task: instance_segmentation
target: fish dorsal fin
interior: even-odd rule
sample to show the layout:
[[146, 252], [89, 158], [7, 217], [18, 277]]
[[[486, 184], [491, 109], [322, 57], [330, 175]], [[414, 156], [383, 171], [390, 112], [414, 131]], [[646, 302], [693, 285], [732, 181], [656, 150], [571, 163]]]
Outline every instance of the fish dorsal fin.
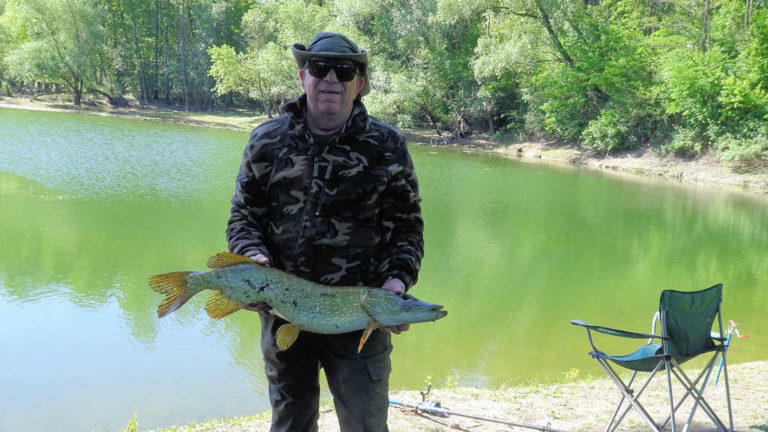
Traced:
[[218, 269], [244, 263], [254, 263], [254, 261], [247, 257], [235, 254], [228, 252], [221, 252], [209, 258], [207, 262], [207, 266], [212, 269]]
[[282, 351], [288, 349], [295, 342], [298, 337], [300, 332], [300, 328], [294, 324], [288, 323], [289, 324], [284, 324], [279, 327], [276, 336], [276, 344], [279, 350]]
[[214, 291], [209, 297], [206, 302], [205, 307], [206, 312], [211, 318], [218, 319], [225, 317], [243, 308], [243, 304], [242, 303], [231, 300], [223, 295], [220, 291]]

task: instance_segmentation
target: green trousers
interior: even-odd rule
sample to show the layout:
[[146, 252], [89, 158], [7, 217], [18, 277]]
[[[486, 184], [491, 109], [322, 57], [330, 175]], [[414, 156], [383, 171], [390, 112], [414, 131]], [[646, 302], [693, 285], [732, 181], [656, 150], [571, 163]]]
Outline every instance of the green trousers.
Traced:
[[379, 331], [374, 331], [358, 355], [357, 350], [362, 331], [338, 335], [323, 335], [302, 331], [294, 344], [285, 351], [279, 351], [275, 344], [277, 329], [287, 321], [266, 313], [261, 313], [262, 329], [261, 342], [272, 412], [271, 432], [318, 432], [319, 404], [319, 368], [324, 369], [342, 432], [387, 432], [388, 392], [388, 381], [391, 370], [390, 354], [392, 350], [390, 334]]

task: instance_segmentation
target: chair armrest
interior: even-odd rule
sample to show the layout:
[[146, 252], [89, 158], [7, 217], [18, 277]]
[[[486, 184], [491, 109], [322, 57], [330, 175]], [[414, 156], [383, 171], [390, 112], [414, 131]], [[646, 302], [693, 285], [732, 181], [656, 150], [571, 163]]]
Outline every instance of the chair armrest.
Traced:
[[570, 324], [581, 326], [586, 328], [589, 330], [593, 330], [598, 332], [615, 336], [630, 338], [645, 339], [651, 338], [664, 339], [668, 339], [667, 337], [656, 335], [644, 333], [631, 332], [622, 330], [599, 326], [591, 325], [583, 321], [579, 320], [572, 320]]
[[713, 340], [721, 342], [726, 342], [728, 338], [726, 337], [722, 337], [719, 332], [713, 331], [711, 331], [710, 335]]

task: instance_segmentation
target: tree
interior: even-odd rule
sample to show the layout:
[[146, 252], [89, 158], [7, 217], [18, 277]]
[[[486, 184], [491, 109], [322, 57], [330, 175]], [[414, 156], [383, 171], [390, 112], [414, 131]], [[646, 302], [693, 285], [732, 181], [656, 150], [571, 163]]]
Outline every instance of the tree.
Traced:
[[92, 0], [29, 0], [25, 1], [13, 0], [6, 4], [6, 12], [18, 13], [31, 23], [29, 27], [29, 40], [10, 51], [6, 57], [10, 75], [29, 81], [34, 80], [65, 85], [73, 94], [73, 105], [80, 106], [84, 89], [96, 85], [98, 65], [106, 55], [103, 46], [102, 10]]
[[295, 63], [290, 55], [286, 50], [274, 43], [270, 42], [260, 51], [247, 54], [237, 54], [233, 48], [226, 45], [209, 48], [212, 64], [209, 74], [216, 80], [216, 92], [221, 95], [231, 92], [237, 92], [244, 96], [260, 102], [265, 107], [265, 111], [269, 118], [278, 111], [279, 106], [289, 98], [295, 96], [299, 89]]

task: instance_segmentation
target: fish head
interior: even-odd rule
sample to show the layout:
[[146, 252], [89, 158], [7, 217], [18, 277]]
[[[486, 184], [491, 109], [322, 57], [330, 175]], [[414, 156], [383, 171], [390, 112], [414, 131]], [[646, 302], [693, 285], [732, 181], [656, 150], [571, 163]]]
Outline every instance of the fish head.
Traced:
[[388, 291], [387, 299], [380, 304], [375, 314], [375, 318], [382, 326], [392, 326], [407, 323], [416, 323], [439, 320], [447, 315], [447, 311], [443, 310], [443, 306], [422, 301], [408, 294], [398, 296]]

